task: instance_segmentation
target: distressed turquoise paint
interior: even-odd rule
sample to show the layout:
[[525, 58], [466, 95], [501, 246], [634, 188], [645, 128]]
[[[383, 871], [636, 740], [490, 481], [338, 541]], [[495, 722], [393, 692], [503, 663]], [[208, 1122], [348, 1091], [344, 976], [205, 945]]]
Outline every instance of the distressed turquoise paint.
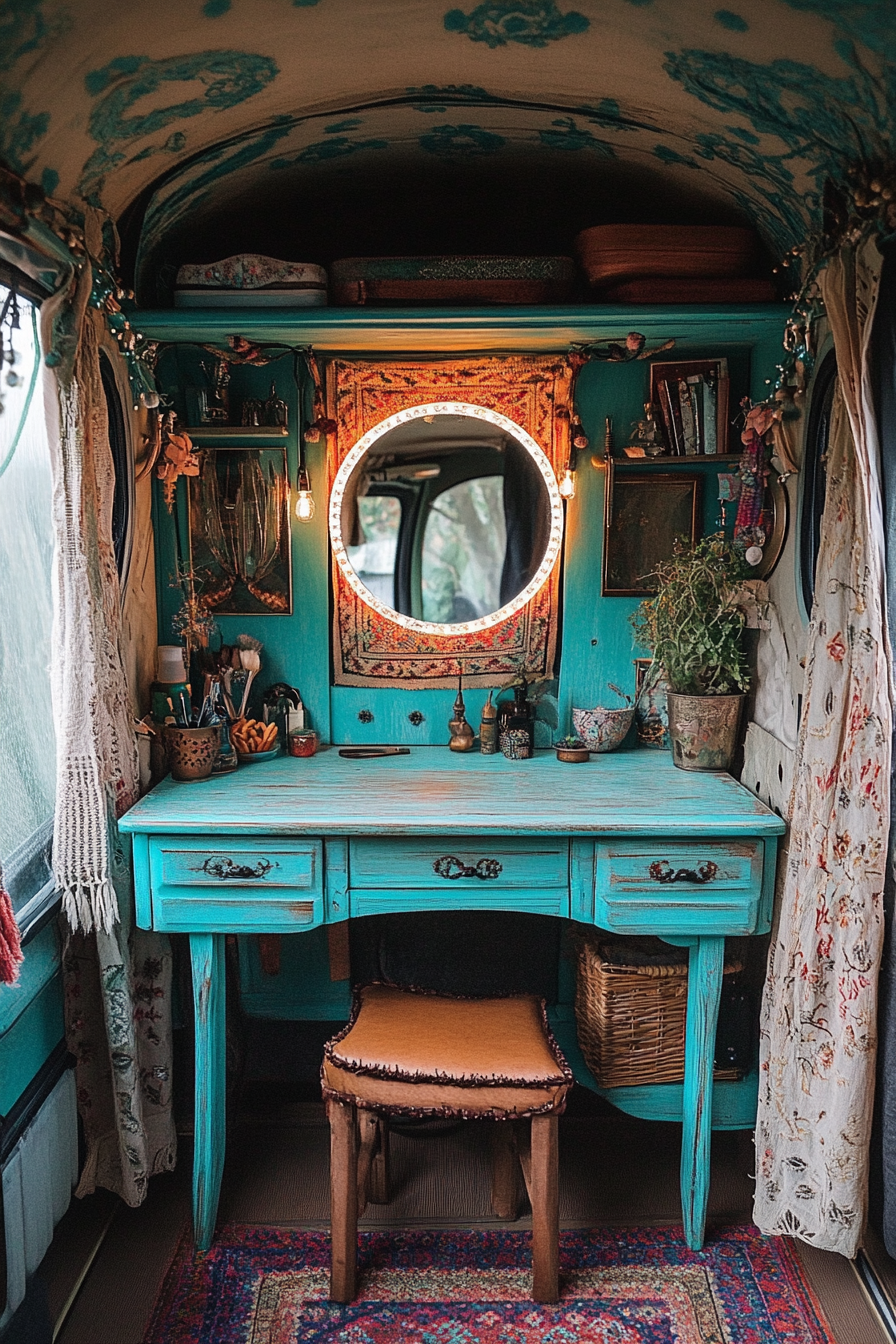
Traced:
[[844, 39], [858, 40], [870, 50], [891, 59], [896, 48], [896, 9], [886, 0], [782, 0], [792, 9], [813, 14], [830, 20]]
[[504, 137], [472, 124], [442, 125], [419, 137], [419, 146], [429, 153], [445, 157], [472, 157], [492, 154], [498, 151], [505, 143]]
[[572, 116], [553, 120], [550, 129], [539, 130], [539, 142], [543, 147], [554, 150], [569, 151], [588, 150], [603, 158], [616, 158], [615, 149], [606, 142], [597, 138], [590, 130], [578, 126]]
[[219, 17], [227, 13], [231, 8], [232, 4], [232, 0], [206, 0], [202, 7], [202, 12], [206, 17], [213, 18]]
[[333, 124], [329, 125], [324, 128], [326, 134], [331, 135], [342, 135], [349, 131], [359, 128], [363, 123], [364, 118], [356, 117], [349, 117]]
[[447, 31], [462, 33], [473, 41], [484, 42], [492, 49], [513, 42], [542, 49], [550, 42], [587, 31], [591, 20], [577, 11], [561, 12], [554, 0], [488, 0], [467, 14], [457, 8], [445, 14], [444, 24]]
[[58, 187], [59, 179], [59, 173], [55, 170], [47, 167], [43, 169], [41, 177], [41, 185], [42, 189], [47, 196], [53, 195]]
[[749, 25], [745, 19], [740, 15], [730, 10], [725, 9], [721, 9], [716, 11], [713, 17], [718, 24], [730, 31], [742, 33], [748, 31]]
[[[175, 121], [185, 120], [206, 112], [229, 108], [260, 92], [278, 73], [278, 67], [271, 57], [235, 51], [209, 51], [159, 60], [138, 56], [119, 57], [84, 77], [88, 93], [98, 95], [105, 92], [89, 118], [89, 131], [100, 146], [85, 163], [78, 189], [88, 198], [99, 191], [107, 173], [126, 159], [125, 148], [136, 140], [155, 134]], [[194, 85], [197, 81], [204, 86], [204, 93], [130, 116], [128, 111], [169, 84]]]

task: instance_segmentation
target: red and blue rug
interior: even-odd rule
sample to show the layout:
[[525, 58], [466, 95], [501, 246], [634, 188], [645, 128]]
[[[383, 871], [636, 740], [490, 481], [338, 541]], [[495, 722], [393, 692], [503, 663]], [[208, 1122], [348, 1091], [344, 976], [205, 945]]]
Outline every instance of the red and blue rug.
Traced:
[[542, 1307], [530, 1301], [530, 1238], [526, 1232], [498, 1231], [369, 1232], [360, 1236], [358, 1301], [342, 1307], [328, 1301], [329, 1234], [229, 1225], [220, 1229], [208, 1254], [195, 1253], [190, 1238], [183, 1241], [166, 1279], [144, 1344], [437, 1344], [834, 1344], [790, 1242], [762, 1236], [750, 1225], [714, 1228], [702, 1252], [687, 1250], [680, 1228], [604, 1229], [561, 1233], [561, 1301]]

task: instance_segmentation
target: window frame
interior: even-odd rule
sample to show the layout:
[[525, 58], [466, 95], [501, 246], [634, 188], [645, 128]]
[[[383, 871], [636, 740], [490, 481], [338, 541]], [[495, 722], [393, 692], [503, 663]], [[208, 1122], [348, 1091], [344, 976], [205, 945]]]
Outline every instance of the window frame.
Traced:
[[802, 459], [798, 551], [798, 591], [806, 621], [811, 619], [816, 583], [821, 520], [825, 504], [827, 485], [825, 460], [829, 442], [832, 405], [837, 383], [838, 371], [835, 351], [831, 346], [819, 362], [813, 383]]

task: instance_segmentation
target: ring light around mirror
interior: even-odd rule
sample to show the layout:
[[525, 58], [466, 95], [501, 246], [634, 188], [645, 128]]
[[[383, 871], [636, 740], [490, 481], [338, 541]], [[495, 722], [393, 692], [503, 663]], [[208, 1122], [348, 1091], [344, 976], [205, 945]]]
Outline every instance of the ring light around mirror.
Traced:
[[563, 511], [556, 478], [549, 459], [535, 440], [512, 420], [488, 408], [460, 402], [438, 402], [405, 409], [379, 423], [354, 445], [339, 468], [329, 499], [329, 528], [334, 557], [351, 588], [372, 609], [403, 627], [426, 635], [457, 636], [488, 629], [519, 611], [547, 581], [558, 558], [562, 541]]

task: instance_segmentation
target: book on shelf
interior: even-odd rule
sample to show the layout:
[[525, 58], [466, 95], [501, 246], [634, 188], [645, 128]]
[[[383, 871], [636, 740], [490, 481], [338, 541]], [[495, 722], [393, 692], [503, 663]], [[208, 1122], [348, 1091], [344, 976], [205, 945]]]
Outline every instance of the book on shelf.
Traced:
[[658, 406], [669, 454], [675, 456], [713, 456], [726, 453], [728, 448], [728, 422], [729, 375], [727, 358], [711, 360], [655, 363], [651, 367], [650, 399]]

